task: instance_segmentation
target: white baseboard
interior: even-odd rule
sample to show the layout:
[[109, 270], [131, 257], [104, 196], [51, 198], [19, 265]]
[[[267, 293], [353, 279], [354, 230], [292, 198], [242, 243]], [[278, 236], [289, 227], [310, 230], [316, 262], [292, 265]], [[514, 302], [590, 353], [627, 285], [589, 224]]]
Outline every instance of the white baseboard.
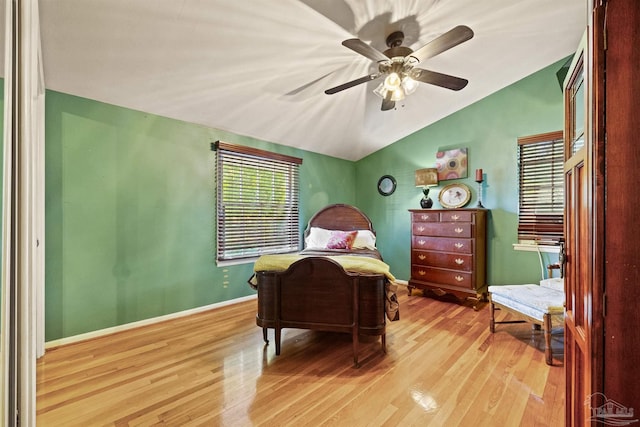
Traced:
[[191, 309], [165, 315], [117, 326], [59, 339], [51, 341], [45, 343], [45, 349], [49, 349], [107, 335], [169, 320], [183, 317], [242, 302], [251, 300], [257, 298], [257, 294], [226, 301], [225, 301]]

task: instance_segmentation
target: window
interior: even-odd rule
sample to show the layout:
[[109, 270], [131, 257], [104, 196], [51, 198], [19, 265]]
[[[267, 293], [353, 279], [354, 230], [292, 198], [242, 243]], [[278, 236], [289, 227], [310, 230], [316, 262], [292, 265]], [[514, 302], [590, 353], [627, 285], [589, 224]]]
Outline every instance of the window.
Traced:
[[265, 254], [292, 252], [299, 250], [300, 239], [299, 232], [299, 166], [303, 160], [296, 158], [256, 149], [217, 141], [214, 146], [217, 151], [216, 164], [217, 188], [217, 261], [225, 261], [252, 258]]
[[543, 244], [558, 244], [559, 240], [563, 235], [564, 201], [564, 154], [563, 131], [548, 133], [518, 138], [519, 194], [518, 238], [521, 241], [533, 241]]

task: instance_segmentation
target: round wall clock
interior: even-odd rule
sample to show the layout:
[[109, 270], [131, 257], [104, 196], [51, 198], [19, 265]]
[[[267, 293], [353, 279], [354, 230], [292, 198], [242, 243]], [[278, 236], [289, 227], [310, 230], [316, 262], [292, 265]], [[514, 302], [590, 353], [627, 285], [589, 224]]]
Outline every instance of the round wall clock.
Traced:
[[471, 197], [471, 192], [468, 186], [462, 183], [454, 183], [443, 187], [438, 196], [440, 204], [445, 208], [459, 208], [465, 206], [469, 201]]
[[377, 188], [379, 193], [384, 196], [389, 196], [395, 191], [396, 187], [396, 180], [392, 176], [388, 175], [384, 175], [379, 179]]

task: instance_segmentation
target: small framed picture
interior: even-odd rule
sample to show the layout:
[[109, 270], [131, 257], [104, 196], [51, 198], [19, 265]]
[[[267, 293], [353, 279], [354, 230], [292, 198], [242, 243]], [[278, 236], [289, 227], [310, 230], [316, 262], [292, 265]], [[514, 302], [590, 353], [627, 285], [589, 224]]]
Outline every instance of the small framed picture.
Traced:
[[467, 178], [468, 174], [467, 167], [467, 147], [443, 151], [439, 151], [436, 155], [436, 166], [438, 173], [438, 181]]

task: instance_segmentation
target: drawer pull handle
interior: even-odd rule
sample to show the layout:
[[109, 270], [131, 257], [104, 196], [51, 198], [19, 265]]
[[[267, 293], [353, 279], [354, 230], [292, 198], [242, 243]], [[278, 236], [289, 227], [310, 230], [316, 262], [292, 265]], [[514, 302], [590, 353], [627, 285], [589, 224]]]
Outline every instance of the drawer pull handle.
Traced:
[[422, 254], [417, 257], [421, 260], [423, 260], [427, 257], [426, 256]]
[[427, 242], [424, 240], [419, 240], [417, 243], [421, 246], [422, 246]]
[[423, 220], [427, 220], [429, 219], [429, 215], [423, 214], [422, 213], [421, 219]]
[[461, 282], [465, 279], [461, 276], [458, 275], [454, 277], [456, 281]]
[[455, 232], [459, 234], [463, 232], [464, 230], [464, 229], [457, 227], [459, 228], [454, 229]]
[[420, 270], [419, 269], [418, 274], [422, 276], [426, 275], [426, 272], [422, 270]]
[[450, 217], [454, 220], [457, 220], [461, 218], [457, 215], [457, 214], [455, 214]]
[[455, 259], [455, 263], [459, 265], [460, 265], [464, 264], [464, 260], [459, 258], [457, 259]]
[[459, 249], [463, 248], [464, 246], [464, 244], [462, 243], [455, 243], [454, 246]]
[[419, 230], [417, 231], [423, 232], [425, 229], [425, 227], [421, 226], [420, 225], [417, 229]]

